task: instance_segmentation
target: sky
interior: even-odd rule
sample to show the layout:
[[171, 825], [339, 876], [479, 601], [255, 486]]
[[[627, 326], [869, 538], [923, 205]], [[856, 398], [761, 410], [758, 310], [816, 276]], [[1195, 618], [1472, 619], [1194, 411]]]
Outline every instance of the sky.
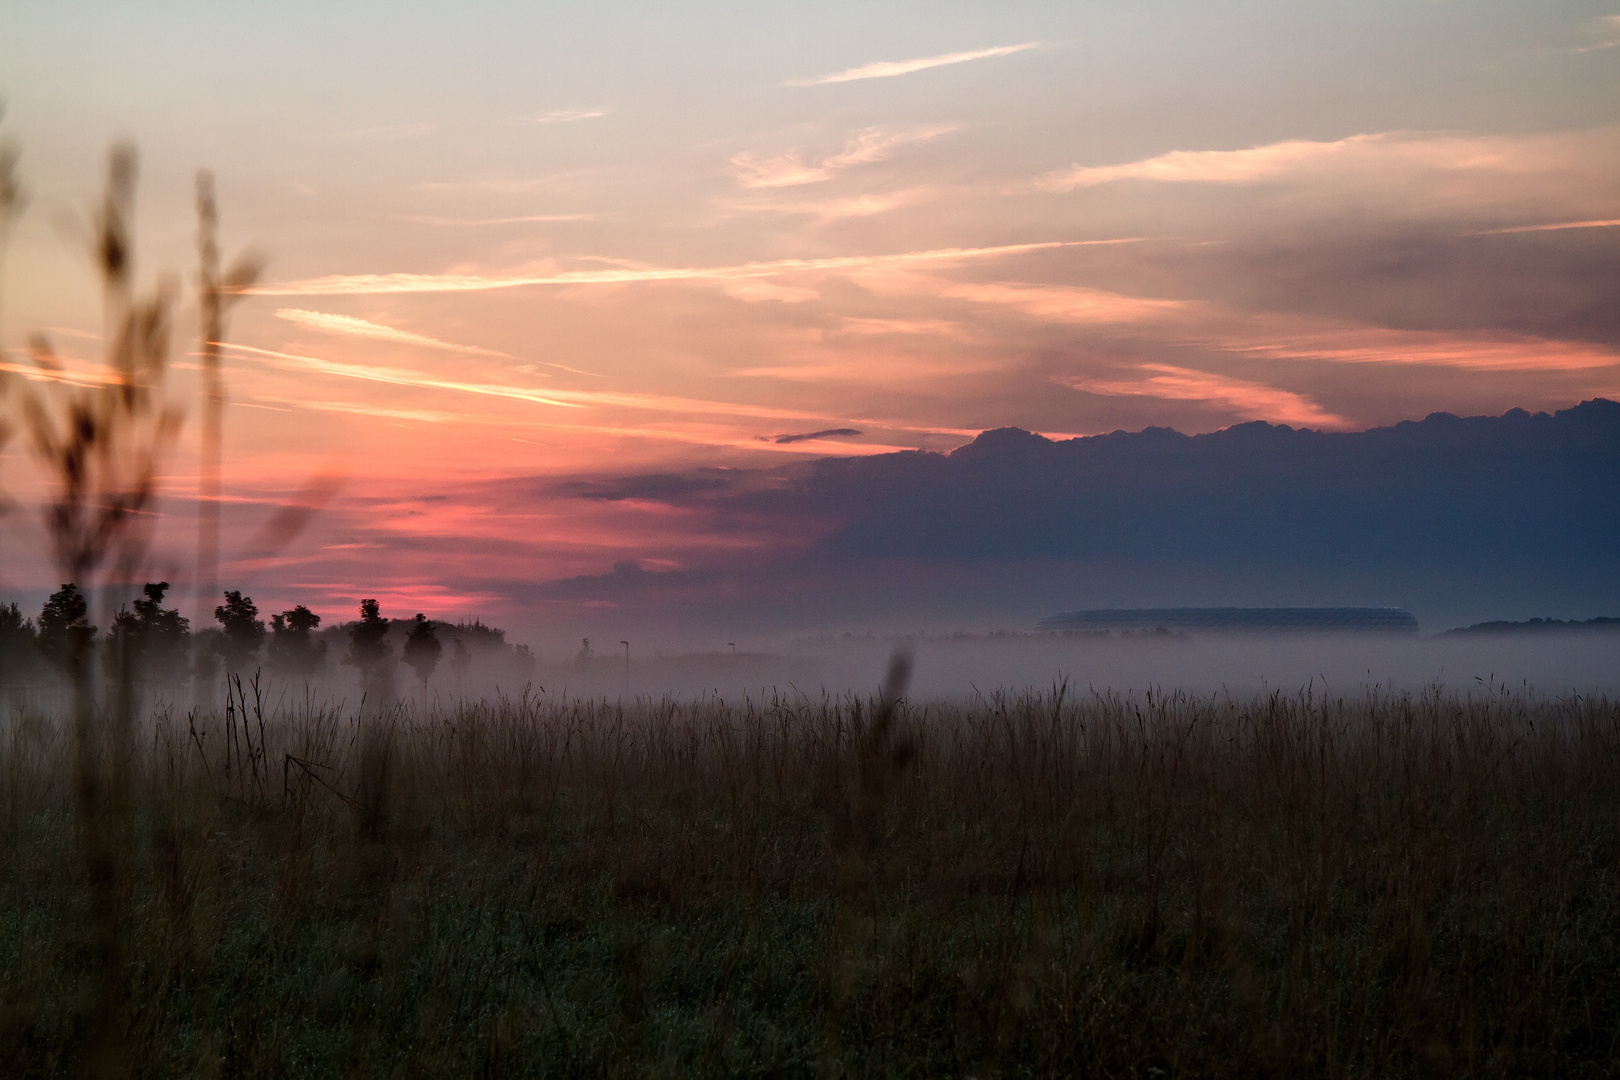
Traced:
[[[820, 457], [953, 449], [1007, 425], [1059, 438], [1162, 426], [1199, 434], [1253, 421], [1349, 432], [1429, 415], [1555, 411], [1620, 389], [1620, 2], [887, 3], [55, 3], [0, 2], [0, 135], [17, 148], [30, 202], [5, 254], [0, 331], [11, 364], [36, 330], [83, 371], [101, 354], [99, 295], [83, 241], [110, 143], [125, 139], [141, 151], [139, 274], [191, 281], [194, 171], [216, 174], [226, 250], [262, 253], [267, 270], [229, 323], [225, 577], [274, 610], [300, 602], [337, 617], [374, 595], [389, 613], [485, 618], [567, 636], [580, 625], [623, 634], [633, 614], [612, 598], [524, 600], [538, 583], [607, 574], [616, 564], [673, 573], [769, 561], [786, 541], [771, 523], [701, 514], [675, 500], [580, 497], [606, 478], [734, 470], [769, 481]], [[190, 417], [170, 462], [152, 571], [185, 580], [196, 496], [193, 310], [181, 303], [173, 392]], [[25, 515], [14, 515], [3, 589], [26, 593], [54, 580]], [[320, 504], [295, 542], [272, 550], [255, 539], [278, 505]], [[10, 443], [0, 480], [26, 501], [41, 492], [23, 443]]]

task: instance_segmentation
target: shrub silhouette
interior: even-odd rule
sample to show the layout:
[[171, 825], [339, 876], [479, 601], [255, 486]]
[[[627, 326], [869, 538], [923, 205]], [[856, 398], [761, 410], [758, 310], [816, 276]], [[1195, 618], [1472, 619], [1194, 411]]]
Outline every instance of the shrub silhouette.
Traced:
[[425, 694], [428, 682], [437, 666], [443, 651], [443, 646], [438, 640], [433, 622], [421, 613], [417, 613], [403, 649], [403, 660], [415, 671]]
[[240, 591], [228, 590], [224, 592], [226, 603], [215, 608], [215, 619], [221, 624], [224, 633], [219, 648], [229, 669], [242, 670], [256, 659], [267, 631], [264, 622], [258, 618], [258, 609], [249, 597], [244, 597]]
[[302, 604], [292, 609], [272, 616], [269, 657], [272, 668], [282, 674], [306, 678], [315, 673], [325, 663], [326, 642], [313, 636], [312, 631], [319, 626], [322, 618]]

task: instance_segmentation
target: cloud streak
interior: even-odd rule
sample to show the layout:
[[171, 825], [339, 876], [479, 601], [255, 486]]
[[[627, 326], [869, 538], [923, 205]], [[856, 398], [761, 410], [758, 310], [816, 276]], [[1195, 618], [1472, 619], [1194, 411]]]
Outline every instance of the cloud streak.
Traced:
[[814, 78], [788, 81], [785, 86], [816, 86], [879, 78], [897, 77], [924, 70], [983, 59], [1010, 55], [1039, 47], [1042, 42], [1033, 41], [1018, 44], [971, 51], [956, 52], [900, 61], [879, 61]]
[[355, 317], [300, 309], [282, 308], [274, 313], [277, 317], [304, 327], [324, 332], [371, 339], [495, 358], [511, 359], [509, 354], [474, 346], [451, 343]]
[[624, 284], [666, 281], [728, 281], [770, 277], [785, 273], [860, 271], [928, 264], [947, 264], [995, 258], [1093, 243], [1112, 243], [1121, 241], [1047, 241], [976, 248], [944, 248], [884, 255], [843, 256], [815, 259], [785, 259], [706, 268], [617, 268], [541, 274], [512, 273], [503, 275], [390, 273], [386, 274], [336, 275], [256, 287], [248, 291], [253, 295], [288, 296], [471, 292], [531, 286], [560, 285]]

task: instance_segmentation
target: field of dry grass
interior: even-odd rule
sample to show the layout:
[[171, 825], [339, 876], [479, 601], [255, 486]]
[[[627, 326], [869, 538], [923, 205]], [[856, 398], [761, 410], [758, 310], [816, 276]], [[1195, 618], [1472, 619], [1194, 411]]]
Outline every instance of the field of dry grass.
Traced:
[[[1000, 695], [965, 703], [787, 698], [754, 703], [506, 700], [360, 716], [312, 705], [260, 716], [250, 693], [229, 715], [147, 717], [119, 761], [101, 760], [107, 795], [89, 824], [76, 797], [72, 725], [33, 715], [5, 717], [0, 759], [0, 1047], [8, 1075], [274, 1076], [625, 1075], [1611, 1075], [1620, 1039], [1620, 704], [1595, 699], [1375, 694], [1350, 700]], [[86, 883], [85, 830], [108, 839], [111, 888]]]

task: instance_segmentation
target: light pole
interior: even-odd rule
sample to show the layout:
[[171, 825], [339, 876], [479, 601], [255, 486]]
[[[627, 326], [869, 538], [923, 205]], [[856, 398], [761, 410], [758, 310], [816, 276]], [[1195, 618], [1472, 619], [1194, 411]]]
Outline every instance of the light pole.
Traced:
[[732, 651], [732, 656], [735, 657], [736, 653], [736, 642], [728, 642], [727, 644], [731, 647]]
[[621, 640], [620, 644], [624, 646], [625, 652], [625, 672], [626, 688], [628, 691], [630, 684], [630, 643], [626, 640]]

